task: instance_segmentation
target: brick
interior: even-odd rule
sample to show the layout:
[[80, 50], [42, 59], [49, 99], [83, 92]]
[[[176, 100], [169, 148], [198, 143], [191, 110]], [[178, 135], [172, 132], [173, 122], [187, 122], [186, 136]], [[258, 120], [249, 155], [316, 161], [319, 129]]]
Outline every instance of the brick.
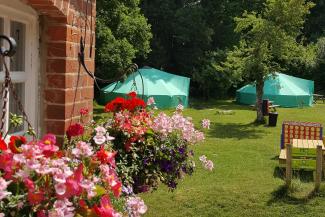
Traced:
[[79, 67], [79, 63], [77, 59], [76, 60], [58, 59], [49, 59], [47, 62], [47, 72], [50, 73], [77, 73]]
[[50, 119], [57, 119], [64, 120], [69, 116], [66, 113], [66, 106], [64, 105], [48, 105], [46, 106], [46, 110], [47, 118]]
[[[47, 16], [45, 30], [46, 38], [43, 39], [47, 45], [46, 80], [44, 94], [44, 110], [45, 115], [44, 120], [45, 132], [50, 132], [59, 136], [58, 141], [62, 142], [65, 133], [70, 123], [70, 118], [73, 122], [78, 122], [80, 118], [79, 112], [81, 108], [88, 108], [92, 114], [94, 93], [93, 86], [93, 79], [81, 69], [78, 75], [79, 66], [78, 57], [80, 37], [84, 35], [84, 20], [86, 5], [86, 0], [24, 0], [28, 4], [38, 11], [38, 13]], [[87, 67], [92, 73], [95, 69], [94, 59], [95, 55], [95, 37], [94, 33], [95, 29], [95, 25], [96, 3], [94, 3], [92, 12], [93, 18], [92, 28], [90, 28], [90, 5], [88, 5], [88, 23], [85, 40], [86, 41], [85, 52], [85, 59]], [[86, 121], [90, 121], [93, 115], [87, 115]], [[90, 46], [93, 52], [91, 58], [89, 56]]]
[[68, 52], [68, 50], [70, 50], [67, 44], [65, 43], [60, 43], [51, 42], [49, 43], [48, 44], [48, 57], [69, 57]]
[[66, 86], [66, 76], [63, 74], [49, 74], [47, 75], [48, 87], [59, 88], [65, 88]]
[[66, 130], [68, 127], [68, 121], [62, 120], [46, 120], [45, 122], [45, 126], [47, 131], [57, 135], [64, 135]]
[[68, 35], [68, 27], [66, 26], [49, 26], [47, 31], [47, 35], [50, 41], [65, 41], [67, 39]]
[[86, 88], [83, 88], [81, 91], [81, 99], [86, 100], [88, 99], [89, 100], [94, 98], [94, 91], [93, 87], [88, 88], [90, 87]]
[[45, 98], [46, 102], [55, 103], [63, 104], [67, 102], [66, 101], [65, 93], [64, 89], [50, 89], [45, 90]]

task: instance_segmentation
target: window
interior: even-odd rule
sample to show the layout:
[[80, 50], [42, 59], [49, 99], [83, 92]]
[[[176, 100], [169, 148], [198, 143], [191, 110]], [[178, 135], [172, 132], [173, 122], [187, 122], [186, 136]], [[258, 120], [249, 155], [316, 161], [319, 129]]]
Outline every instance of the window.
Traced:
[[[10, 58], [6, 58], [6, 63], [9, 69], [16, 93], [24, 108], [33, 127], [37, 128], [37, 123], [36, 116], [38, 108], [37, 104], [38, 100], [38, 87], [37, 76], [39, 68], [38, 65], [38, 31], [37, 33], [38, 22], [36, 13], [28, 6], [17, 0], [11, 0], [10, 3], [4, 4], [0, 3], [0, 34], [13, 37], [17, 43], [17, 47], [16, 54]], [[8, 99], [6, 111], [8, 111], [6, 117], [5, 131], [9, 131], [11, 133], [20, 133], [27, 129], [26, 122], [24, 126], [13, 128], [9, 123], [9, 113], [20, 115], [23, 115], [12, 93], [10, 93]], [[0, 82], [1, 88], [4, 80], [4, 68], [1, 64], [0, 69]], [[0, 106], [2, 107], [2, 104], [3, 96], [1, 96], [1, 102]], [[0, 110], [0, 116], [2, 116], [2, 108]], [[3, 43], [1, 46], [6, 46]]]

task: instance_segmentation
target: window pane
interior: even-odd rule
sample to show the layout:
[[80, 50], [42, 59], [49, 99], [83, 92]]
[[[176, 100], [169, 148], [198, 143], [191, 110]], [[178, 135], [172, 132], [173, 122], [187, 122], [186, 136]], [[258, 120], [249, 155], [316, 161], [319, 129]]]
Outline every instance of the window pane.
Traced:
[[[4, 23], [3, 18], [0, 17], [0, 35], [4, 34], [3, 33], [4, 27]], [[3, 69], [3, 65], [0, 61], [0, 71], [4, 70]], [[3, 42], [1, 40], [0, 45], [1, 48], [3, 46]]]
[[[13, 96], [13, 94], [14, 93], [10, 92], [9, 108], [9, 112], [13, 114], [20, 115], [22, 115], [22, 113], [19, 109], [19, 107], [16, 101]], [[24, 107], [25, 95], [25, 87], [24, 83], [15, 83], [14, 85], [16, 93], [17, 93], [18, 98], [21, 102]], [[14, 128], [11, 125], [9, 133], [10, 132], [11, 133], [22, 131], [24, 128], [23, 124], [22, 126], [21, 126]]]
[[25, 69], [25, 30], [26, 32], [25, 24], [19, 22], [13, 21], [10, 22], [11, 37], [12, 37], [16, 40], [17, 44], [17, 50], [16, 54], [12, 57], [11, 56], [10, 67], [11, 71], [24, 71]]

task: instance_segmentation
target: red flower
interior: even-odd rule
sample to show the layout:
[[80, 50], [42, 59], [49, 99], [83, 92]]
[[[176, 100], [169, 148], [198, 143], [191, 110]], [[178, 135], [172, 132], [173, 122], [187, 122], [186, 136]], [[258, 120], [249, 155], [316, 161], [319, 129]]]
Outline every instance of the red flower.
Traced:
[[47, 217], [46, 212], [45, 210], [41, 210], [37, 212], [37, 217]]
[[127, 95], [132, 98], [135, 98], [137, 95], [138, 94], [134, 91], [131, 92], [127, 94]]
[[0, 150], [4, 151], [8, 149], [6, 148], [8, 148], [6, 143], [5, 142], [2, 138], [2, 136], [0, 133]]
[[80, 185], [81, 182], [83, 178], [83, 174], [82, 174], [84, 166], [82, 165], [84, 164], [80, 164], [76, 170], [75, 170], [73, 175], [69, 177], [66, 181], [66, 192], [61, 196], [58, 197], [63, 198], [69, 198], [75, 196], [79, 196], [82, 192], [83, 189], [82, 188]]
[[36, 193], [33, 191], [29, 191], [27, 196], [28, 198], [28, 200], [30, 204], [30, 205], [34, 206], [32, 205], [37, 205], [41, 203], [44, 199], [44, 192], [40, 191]]
[[24, 180], [24, 184], [26, 188], [30, 191], [34, 191], [35, 190], [35, 186], [33, 181], [30, 179], [29, 178], [25, 178]]
[[10, 140], [9, 144], [8, 144], [11, 151], [16, 154], [21, 152], [20, 147], [22, 144], [26, 144], [27, 142], [26, 138], [22, 136], [12, 136], [11, 135]]
[[124, 105], [126, 101], [125, 99], [121, 97], [117, 97], [117, 98], [110, 102], [105, 106], [105, 112], [115, 112], [125, 109]]
[[1, 176], [4, 178], [8, 180], [11, 179], [14, 174], [14, 173], [13, 169], [15, 164], [14, 165], [13, 156], [14, 154], [10, 152], [5, 152], [0, 154], [0, 169], [2, 169], [5, 173]]
[[100, 217], [113, 217], [115, 213], [115, 212], [111, 204], [111, 203], [110, 199], [108, 195], [106, 195], [102, 197], [100, 201], [100, 206], [99, 208], [96, 204], [94, 207], [94, 210], [96, 214]]
[[132, 112], [134, 111], [138, 108], [145, 108], [146, 104], [145, 103], [142, 99], [138, 98], [134, 98], [127, 100], [125, 107], [128, 110]]
[[55, 157], [58, 158], [62, 158], [64, 155], [63, 151], [58, 151], [55, 153]]
[[136, 137], [131, 137], [125, 144], [125, 146], [124, 146], [127, 152], [129, 152], [131, 150], [132, 144], [133, 143], [139, 139]]
[[80, 110], [80, 114], [83, 115], [87, 115], [89, 112], [90, 111], [86, 108], [81, 108]]
[[105, 150], [103, 146], [102, 145], [100, 149], [96, 154], [96, 156], [98, 160], [102, 163], [108, 163], [112, 166], [115, 167], [115, 154], [116, 156], [117, 152], [109, 152]]
[[71, 139], [71, 137], [73, 137], [83, 135], [84, 131], [84, 127], [78, 123], [72, 125], [70, 125], [66, 133], [67, 133], [68, 138]]
[[119, 197], [122, 191], [122, 183], [120, 181], [116, 182], [112, 187], [111, 185], [111, 188], [115, 197]]

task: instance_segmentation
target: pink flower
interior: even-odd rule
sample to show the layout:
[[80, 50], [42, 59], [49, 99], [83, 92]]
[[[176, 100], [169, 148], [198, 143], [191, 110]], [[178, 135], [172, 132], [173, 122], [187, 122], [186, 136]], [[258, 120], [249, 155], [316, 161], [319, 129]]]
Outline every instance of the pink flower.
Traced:
[[206, 169], [210, 171], [212, 171], [214, 167], [214, 165], [212, 161], [211, 160], [207, 160], [207, 157], [204, 155], [203, 155], [199, 157], [199, 159], [202, 163], [205, 168]]
[[95, 129], [97, 136], [98, 134], [103, 135], [107, 132], [105, 128], [101, 126], [97, 126]]
[[0, 178], [0, 201], [13, 193], [7, 191], [6, 190], [8, 186], [12, 181], [7, 181], [1, 177]]
[[55, 190], [57, 194], [62, 196], [63, 195], [65, 194], [66, 190], [66, 185], [62, 183], [59, 183], [54, 186], [55, 188]]
[[95, 135], [93, 138], [94, 142], [98, 145], [101, 145], [106, 142], [106, 136], [99, 134]]
[[90, 111], [86, 108], [81, 108], [80, 111], [80, 115], [87, 115], [89, 112]]
[[66, 183], [66, 178], [70, 175], [67, 176], [62, 172], [58, 173], [56, 173], [53, 177], [56, 182], [61, 183]]
[[29, 178], [25, 178], [24, 180], [24, 184], [26, 188], [30, 191], [34, 191], [35, 190], [35, 186], [33, 181], [30, 179]]
[[203, 155], [199, 157], [199, 159], [201, 162], [205, 162], [207, 159], [208, 158], [204, 155]]
[[212, 161], [211, 160], [207, 160], [209, 161], [206, 161], [204, 165], [207, 170], [212, 171], [214, 167], [214, 165]]
[[153, 97], [149, 97], [147, 101], [147, 105], [149, 106], [155, 104], [155, 101]]
[[54, 209], [49, 212], [49, 217], [72, 217], [74, 216], [74, 212], [75, 208], [74, 208], [72, 203], [69, 200], [65, 199], [63, 200], [56, 200], [54, 203], [53, 207]]
[[109, 133], [106, 133], [106, 139], [107, 141], [111, 141], [115, 139], [115, 137], [110, 136]]
[[82, 165], [81, 163], [75, 171], [73, 175], [69, 177], [66, 181], [66, 191], [64, 195], [61, 196], [64, 198], [68, 198], [74, 196], [79, 196], [82, 192], [82, 188], [80, 185], [81, 182], [83, 178], [82, 171], [83, 173], [83, 164]]
[[206, 129], [210, 129], [210, 120], [207, 119], [203, 119], [201, 122], [201, 126]]
[[144, 202], [140, 197], [129, 197], [127, 200], [127, 208], [130, 217], [139, 217], [147, 212], [147, 207]]
[[41, 141], [46, 145], [55, 145], [56, 143], [56, 136], [53, 134], [46, 134], [42, 139]]
[[89, 157], [93, 155], [92, 147], [88, 143], [80, 141], [76, 144], [76, 148], [72, 149], [72, 154], [77, 157], [78, 157], [78, 158], [82, 156], [87, 157]]

